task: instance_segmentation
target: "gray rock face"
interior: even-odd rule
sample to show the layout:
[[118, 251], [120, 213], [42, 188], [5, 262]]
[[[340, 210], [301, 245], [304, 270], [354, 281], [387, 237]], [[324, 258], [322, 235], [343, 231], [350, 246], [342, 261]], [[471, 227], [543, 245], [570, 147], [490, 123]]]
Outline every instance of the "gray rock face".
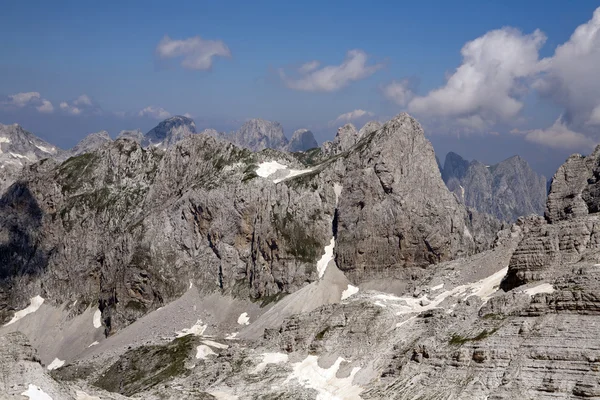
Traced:
[[274, 122], [261, 119], [251, 119], [242, 125], [242, 127], [237, 131], [232, 132], [229, 136], [229, 140], [236, 145], [255, 151], [259, 151], [266, 148], [279, 149], [284, 149], [288, 143], [283, 131], [283, 127], [278, 122]]
[[68, 151], [68, 157], [76, 156], [82, 154], [91, 152], [112, 141], [107, 131], [103, 130], [95, 133], [91, 133], [78, 143], [78, 144]]
[[143, 147], [152, 146], [167, 148], [189, 136], [196, 134], [196, 127], [194, 122], [192, 119], [182, 116], [174, 116], [163, 121], [153, 129], [146, 133], [142, 142]]
[[531, 169], [525, 160], [516, 155], [493, 166], [487, 166], [477, 161], [468, 162], [455, 153], [449, 153], [446, 157], [442, 174], [444, 181], [450, 190], [466, 205], [480, 212], [491, 214], [502, 221], [513, 222], [519, 217], [534, 214], [541, 215], [545, 207], [546, 195], [546, 180]]
[[[25, 308], [30, 298], [40, 293], [53, 304], [78, 301], [74, 312], [82, 312], [89, 305], [99, 304], [106, 333], [112, 333], [183, 293], [191, 281], [203, 291], [261, 298], [294, 291], [319, 277], [315, 265], [335, 236], [335, 259], [353, 282], [365, 282], [379, 277], [382, 272], [404, 277], [406, 268], [420, 268], [476, 251], [479, 245], [465, 210], [447, 190], [436, 167], [434, 152], [417, 122], [404, 113], [368, 135], [348, 151], [316, 165], [303, 165], [289, 154], [272, 150], [256, 154], [204, 135], [192, 135], [166, 149], [144, 148], [131, 141], [121, 140], [58, 164], [50, 162], [29, 167], [20, 183], [12, 187], [0, 200], [0, 273], [0, 321], [8, 319], [15, 309]], [[275, 160], [303, 173], [286, 179], [264, 178], [257, 173], [258, 164]], [[336, 207], [336, 185], [343, 187]]]
[[117, 139], [125, 138], [126, 139], [132, 140], [138, 143], [141, 143], [144, 137], [144, 136], [141, 130], [137, 129], [138, 130], [122, 130], [117, 137]]
[[309, 130], [305, 129], [299, 129], [294, 132], [289, 143], [287, 144], [286, 149], [287, 151], [292, 152], [304, 151], [318, 147], [318, 144], [314, 137], [313, 133]]
[[524, 237], [511, 260], [507, 276], [503, 284], [503, 288], [510, 289], [531, 282], [548, 279], [553, 279], [566, 273], [573, 264], [580, 262], [600, 263], [600, 238], [597, 233], [600, 228], [597, 212], [600, 193], [596, 190], [600, 151], [599, 147], [588, 157], [573, 155], [559, 168], [552, 181], [544, 219], [540, 217], [530, 223], [529, 234]]
[[4, 192], [19, 176], [24, 166], [31, 164], [45, 158], [56, 157], [62, 155], [62, 150], [48, 143], [25, 130], [17, 124], [9, 125], [0, 124], [0, 193]]

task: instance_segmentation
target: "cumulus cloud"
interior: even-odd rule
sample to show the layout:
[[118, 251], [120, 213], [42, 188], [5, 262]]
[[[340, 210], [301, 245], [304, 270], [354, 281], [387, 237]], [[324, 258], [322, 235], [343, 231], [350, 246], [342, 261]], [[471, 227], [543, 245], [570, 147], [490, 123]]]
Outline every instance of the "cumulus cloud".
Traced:
[[564, 120], [570, 126], [582, 129], [587, 125], [597, 125], [600, 121], [600, 60], [600, 7], [595, 10], [591, 20], [577, 27], [568, 41], [557, 47], [553, 56], [542, 60], [544, 72], [533, 85], [541, 95], [549, 98], [564, 109]]
[[535, 143], [554, 148], [585, 151], [593, 149], [595, 145], [595, 141], [583, 134], [572, 130], [566, 125], [562, 117], [555, 121], [553, 125], [545, 129], [538, 129], [522, 131], [514, 128], [510, 133], [523, 135], [526, 140]]
[[[514, 118], [521, 110], [523, 106], [521, 99], [527, 88], [525, 82], [539, 72], [541, 67], [537, 53], [547, 38], [542, 32], [537, 30], [531, 34], [523, 34], [514, 28], [503, 28], [488, 32], [484, 35], [465, 44], [461, 51], [463, 62], [447, 80], [445, 85], [428, 93], [424, 96], [417, 96], [408, 102], [408, 110], [414, 113], [428, 116], [457, 118], [457, 122], [463, 121], [472, 126], [486, 125]], [[401, 99], [403, 87], [400, 83], [389, 89], [390, 94], [398, 93]]]
[[399, 82], [393, 81], [389, 84], [383, 87], [383, 93], [386, 98], [394, 102], [400, 106], [405, 107], [408, 103], [414, 96], [409, 80], [406, 79]]
[[41, 99], [41, 104], [35, 108], [40, 112], [45, 113], [51, 113], [54, 111], [54, 107], [51, 102], [45, 99]]
[[228, 47], [223, 41], [217, 40], [206, 40], [198, 36], [191, 37], [183, 40], [172, 40], [169, 36], [165, 36], [158, 44], [156, 48], [156, 54], [161, 59], [166, 59], [181, 58], [181, 67], [194, 70], [208, 70], [212, 67], [215, 57], [231, 57], [231, 53]]
[[160, 120], [168, 118], [172, 115], [170, 113], [161, 107], [149, 106], [139, 111], [138, 115], [141, 117], [149, 117]]
[[85, 95], [87, 94], [81, 94], [77, 99], [73, 101], [73, 104], [77, 106], [92, 106], [92, 101], [89, 96]]
[[9, 100], [0, 103], [0, 105], [7, 106], [11, 108], [15, 108], [34, 107], [40, 112], [45, 113], [52, 113], [54, 110], [52, 103], [48, 100], [42, 97], [39, 92], [23, 92], [7, 96]]
[[63, 101], [63, 102], [60, 103], [60, 109], [67, 113], [71, 115], [77, 115], [81, 114], [81, 109], [76, 106], [75, 106]]
[[334, 120], [330, 121], [329, 125], [331, 126], [348, 123], [359, 119], [371, 117], [375, 115], [373, 112], [367, 111], [361, 109], [357, 109], [340, 115]]
[[367, 78], [383, 67], [383, 64], [367, 65], [368, 57], [364, 51], [357, 49], [347, 51], [346, 59], [339, 65], [326, 66], [319, 69], [320, 63], [317, 61], [311, 61], [302, 65], [292, 77], [288, 76], [284, 69], [279, 69], [279, 76], [287, 87], [294, 90], [314, 92], [332, 92], [344, 88], [352, 82]]

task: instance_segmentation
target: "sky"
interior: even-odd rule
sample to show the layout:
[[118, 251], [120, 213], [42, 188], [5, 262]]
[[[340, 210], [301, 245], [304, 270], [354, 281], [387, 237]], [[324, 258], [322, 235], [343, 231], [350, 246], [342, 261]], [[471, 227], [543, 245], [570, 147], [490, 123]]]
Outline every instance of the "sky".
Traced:
[[350, 122], [359, 127], [370, 119], [384, 121], [405, 110], [420, 121], [442, 162], [448, 150], [491, 165], [518, 153], [536, 170], [549, 178], [571, 153], [589, 153], [600, 140], [600, 1], [586, 1], [431, 1], [407, 2], [309, 1], [297, 2], [265, 1], [248, 2], [223, 0], [216, 2], [29, 1], [0, 3], [0, 113], [0, 124], [18, 123], [41, 138], [66, 149], [74, 145], [87, 134], [104, 129], [114, 137], [123, 129], [148, 130], [170, 115], [191, 115], [199, 129], [235, 130], [248, 118], [262, 118], [281, 122], [288, 137], [298, 128], [312, 129], [318, 141], [332, 140], [338, 127]]

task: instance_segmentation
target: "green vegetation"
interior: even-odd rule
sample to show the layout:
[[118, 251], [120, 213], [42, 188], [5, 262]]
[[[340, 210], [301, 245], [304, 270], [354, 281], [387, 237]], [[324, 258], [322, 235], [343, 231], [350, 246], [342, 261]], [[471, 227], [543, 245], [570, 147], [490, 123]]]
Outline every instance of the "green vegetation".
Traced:
[[276, 229], [288, 245], [287, 249], [293, 256], [302, 261], [312, 263], [316, 262], [320, 254], [323, 247], [317, 240], [306, 231], [306, 225], [295, 220], [292, 214], [288, 213], [283, 217], [274, 214], [274, 224]]
[[454, 345], [461, 345], [465, 343], [475, 341], [479, 341], [484, 339], [494, 334], [499, 328], [495, 328], [489, 331], [485, 329], [476, 336], [471, 338], [462, 336], [457, 334], [453, 334], [449, 341], [449, 344]]
[[94, 153], [87, 153], [79, 156], [68, 158], [58, 169], [57, 180], [61, 183], [63, 193], [67, 193], [75, 191], [81, 188], [83, 184], [89, 181], [92, 173], [97, 164], [99, 157]]
[[194, 347], [196, 340], [192, 334], [176, 339], [166, 345], [156, 346], [142, 346], [128, 351], [123, 355], [93, 384], [110, 392], [116, 392], [128, 396], [150, 388], [160, 383], [166, 382], [177, 376], [189, 373], [184, 364]]

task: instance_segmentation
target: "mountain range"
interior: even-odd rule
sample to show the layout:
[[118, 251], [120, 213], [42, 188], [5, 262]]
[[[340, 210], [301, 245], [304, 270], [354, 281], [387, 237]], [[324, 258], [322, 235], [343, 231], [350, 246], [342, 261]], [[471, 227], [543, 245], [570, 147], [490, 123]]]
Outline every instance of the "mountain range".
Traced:
[[[433, 148], [415, 119], [403, 113], [381, 125], [372, 124], [358, 131], [350, 124], [339, 129], [334, 140], [310, 151], [294, 153], [269, 148], [256, 152], [205, 134], [189, 134], [190, 125], [174, 121], [160, 125], [147, 147], [138, 133], [127, 132], [112, 142], [101, 132], [79, 146], [89, 150], [62, 160], [58, 156], [23, 165], [22, 174], [0, 197], [0, 390], [10, 398], [54, 399], [243, 399], [266, 398], [347, 399], [413, 399], [417, 398], [504, 399], [594, 398], [599, 396], [597, 319], [599, 311], [600, 253], [598, 231], [600, 146], [589, 156], [574, 155], [555, 173], [543, 216], [530, 215], [500, 226], [494, 217], [467, 207], [444, 183]], [[507, 185], [528, 175], [522, 160], [510, 159], [487, 172]], [[466, 184], [471, 164], [454, 155], [446, 158], [450, 178]], [[49, 145], [34, 141], [18, 127], [11, 127], [29, 143], [50, 151]], [[498, 171], [518, 167], [517, 176]]]

